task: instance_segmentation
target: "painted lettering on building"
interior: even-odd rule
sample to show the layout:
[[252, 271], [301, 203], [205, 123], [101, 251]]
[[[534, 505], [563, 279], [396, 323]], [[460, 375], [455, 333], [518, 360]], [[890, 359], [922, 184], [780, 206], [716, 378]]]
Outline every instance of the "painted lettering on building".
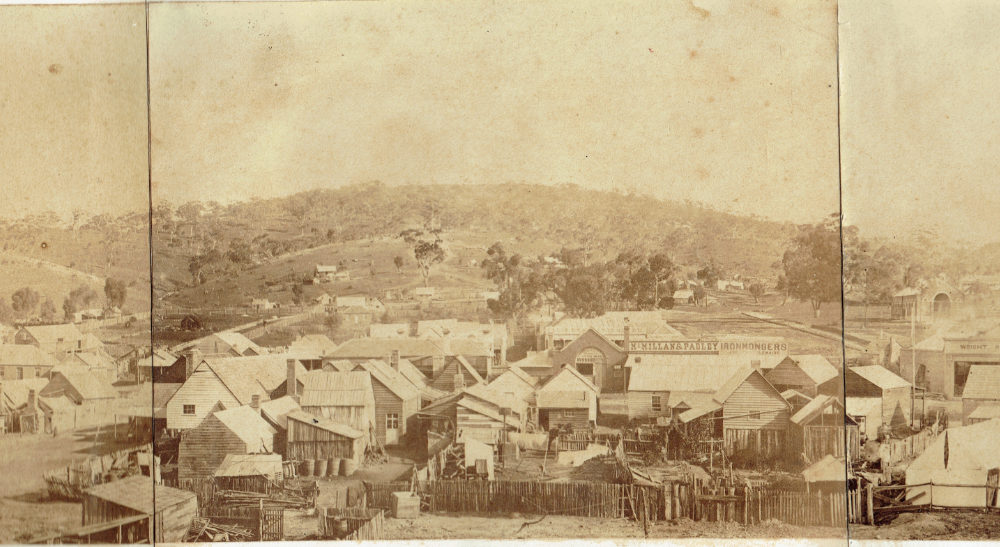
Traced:
[[740, 354], [773, 355], [783, 355], [788, 353], [788, 346], [786, 342], [775, 340], [664, 340], [659, 341], [647, 340], [634, 340], [629, 342], [628, 349], [629, 353], [670, 354], [705, 355]]

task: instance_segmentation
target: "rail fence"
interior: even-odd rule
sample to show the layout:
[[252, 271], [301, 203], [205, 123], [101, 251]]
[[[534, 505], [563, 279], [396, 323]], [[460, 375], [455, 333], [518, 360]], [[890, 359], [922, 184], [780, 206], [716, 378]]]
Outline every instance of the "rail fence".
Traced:
[[1000, 510], [998, 499], [1000, 470], [990, 470], [985, 484], [935, 483], [931, 481], [925, 483], [875, 486], [871, 484], [848, 492], [849, 523], [882, 524], [893, 519], [899, 513], [933, 511], [964, 510], [995, 511]]

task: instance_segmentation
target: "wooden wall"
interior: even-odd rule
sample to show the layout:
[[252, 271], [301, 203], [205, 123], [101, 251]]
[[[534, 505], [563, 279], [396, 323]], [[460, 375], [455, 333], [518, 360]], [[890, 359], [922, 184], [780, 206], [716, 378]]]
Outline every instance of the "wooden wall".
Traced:
[[571, 426], [576, 430], [583, 430], [589, 428], [589, 411], [585, 408], [580, 409], [539, 409], [539, 419], [540, 423], [547, 424], [548, 429], [560, 427], [567, 424]]
[[[724, 429], [764, 429], [783, 430], [788, 427], [790, 415], [785, 401], [759, 374], [751, 374], [730, 396], [723, 404]], [[754, 412], [761, 412], [758, 418], [749, 415]]]
[[785, 359], [764, 376], [780, 393], [789, 389], [793, 389], [813, 398], [817, 393], [817, 386], [808, 375], [799, 368], [799, 366], [790, 359]]
[[366, 444], [364, 436], [358, 439], [352, 439], [338, 435], [335, 433], [294, 420], [288, 420], [287, 459], [294, 460], [340, 458], [353, 459], [357, 464], [361, 462]]
[[399, 433], [399, 441], [402, 442], [403, 438], [407, 433], [412, 422], [415, 414], [420, 408], [420, 395], [404, 401], [372, 375], [372, 384], [375, 402], [375, 424], [376, 436], [382, 444], [386, 444], [386, 416], [390, 413], [396, 413], [400, 416]]
[[244, 442], [213, 415], [204, 420], [199, 426], [183, 433], [180, 442], [178, 458], [178, 479], [182, 481], [190, 479], [202, 479], [212, 476], [227, 454], [245, 454], [258, 451], [260, 447], [248, 447]]
[[370, 425], [374, 420], [374, 408], [367, 408], [363, 406], [303, 406], [302, 409], [308, 413], [327, 418], [335, 422], [349, 426], [360, 431], [368, 431]]
[[194, 518], [198, 516], [198, 506], [197, 497], [193, 495], [182, 502], [165, 507], [157, 506], [155, 537], [156, 542], [173, 543], [183, 542], [192, 523]]
[[[232, 408], [240, 406], [239, 402], [206, 365], [200, 365], [177, 391], [167, 404], [166, 410], [167, 418], [167, 428], [176, 430], [191, 429], [198, 426], [212, 411], [216, 404], [221, 402], [225, 408]], [[195, 415], [183, 415], [183, 408], [184, 404], [195, 404]]]

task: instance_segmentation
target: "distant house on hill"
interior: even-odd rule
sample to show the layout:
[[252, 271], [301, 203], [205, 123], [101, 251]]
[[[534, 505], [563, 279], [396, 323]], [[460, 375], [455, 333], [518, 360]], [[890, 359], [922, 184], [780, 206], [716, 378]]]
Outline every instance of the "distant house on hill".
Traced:
[[14, 337], [14, 343], [33, 345], [50, 354], [69, 353], [94, 349], [90, 340], [72, 324], [67, 324], [32, 326], [26, 326], [17, 331]]
[[[220, 408], [232, 408], [251, 403], [255, 395], [262, 401], [283, 396], [279, 389], [287, 376], [288, 356], [281, 354], [267, 354], [261, 356], [214, 358], [203, 359], [188, 379], [167, 403], [167, 428], [174, 431], [194, 428], [209, 414]], [[297, 374], [304, 375], [306, 371], [297, 360], [291, 359]]]
[[684, 304], [695, 304], [695, 299], [693, 290], [689, 289], [679, 289], [674, 292], [672, 296], [675, 305]]
[[316, 264], [314, 271], [314, 278], [322, 282], [330, 282], [335, 280], [335, 276], [338, 271], [338, 267], [335, 265], [326, 265]]
[[273, 451], [274, 436], [277, 432], [261, 416], [258, 410], [245, 405], [233, 408], [214, 412], [206, 417], [199, 425], [182, 435], [178, 453], [178, 478], [181, 482], [211, 477], [229, 454], [246, 454], [269, 453]]
[[261, 312], [271, 310], [276, 308], [278, 306], [276, 304], [265, 298], [253, 298], [250, 307], [256, 312]]

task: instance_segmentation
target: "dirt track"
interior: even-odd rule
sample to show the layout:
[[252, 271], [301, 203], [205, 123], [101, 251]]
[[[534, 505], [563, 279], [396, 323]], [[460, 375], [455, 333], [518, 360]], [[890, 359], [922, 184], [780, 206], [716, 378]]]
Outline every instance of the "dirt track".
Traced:
[[961, 512], [909, 513], [902, 514], [889, 524], [881, 526], [850, 525], [850, 539], [921, 540], [984, 540], [1000, 538], [1000, 514], [965, 511]]

